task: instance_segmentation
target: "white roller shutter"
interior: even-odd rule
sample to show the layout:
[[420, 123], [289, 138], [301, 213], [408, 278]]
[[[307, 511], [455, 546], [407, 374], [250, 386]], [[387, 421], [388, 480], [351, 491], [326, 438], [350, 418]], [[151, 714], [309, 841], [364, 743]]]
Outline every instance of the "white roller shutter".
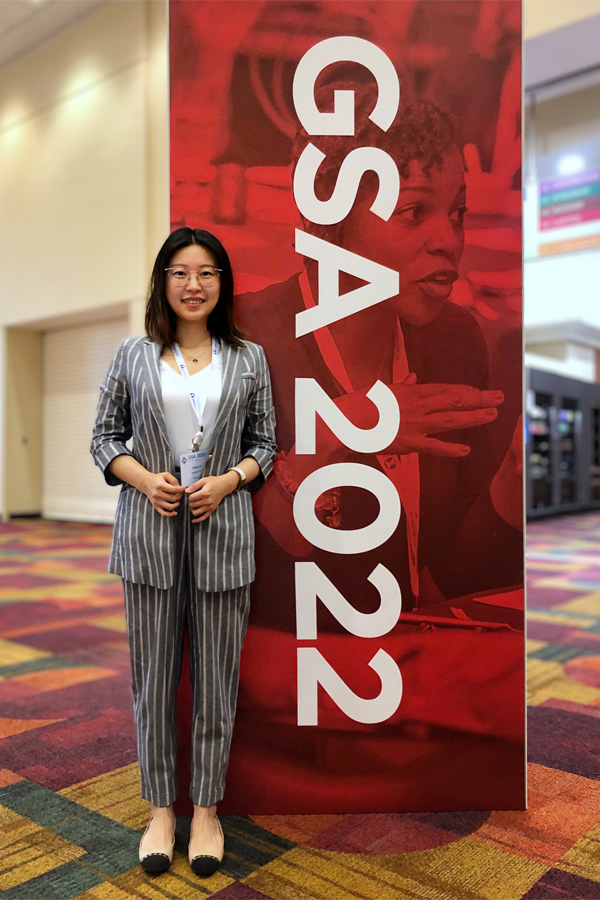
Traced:
[[42, 513], [45, 518], [76, 521], [113, 522], [119, 489], [106, 484], [100, 471], [94, 464], [89, 451], [91, 436], [99, 395], [99, 387], [108, 369], [110, 362], [122, 340], [128, 336], [128, 322], [126, 317], [49, 331], [43, 335], [43, 380], [42, 393], [43, 415], [43, 470]]

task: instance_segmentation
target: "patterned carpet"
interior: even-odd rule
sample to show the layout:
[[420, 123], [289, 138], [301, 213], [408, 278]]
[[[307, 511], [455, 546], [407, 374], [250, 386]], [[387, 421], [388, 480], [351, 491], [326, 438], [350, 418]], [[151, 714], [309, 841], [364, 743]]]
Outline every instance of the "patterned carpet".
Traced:
[[[529, 532], [529, 671], [531, 698], [529, 737], [529, 808], [527, 812], [224, 818], [227, 853], [222, 870], [206, 882], [193, 878], [182, 851], [168, 874], [152, 880], [137, 866], [137, 844], [147, 817], [146, 804], [139, 800], [129, 688], [129, 667], [119, 580], [105, 573], [109, 527], [25, 520], [0, 526], [0, 891], [7, 900], [109, 900], [213, 897], [217, 900], [444, 900], [481, 898], [490, 900], [600, 898], [600, 515], [589, 515], [531, 524]], [[181, 820], [177, 849], [185, 851], [186, 821]]]

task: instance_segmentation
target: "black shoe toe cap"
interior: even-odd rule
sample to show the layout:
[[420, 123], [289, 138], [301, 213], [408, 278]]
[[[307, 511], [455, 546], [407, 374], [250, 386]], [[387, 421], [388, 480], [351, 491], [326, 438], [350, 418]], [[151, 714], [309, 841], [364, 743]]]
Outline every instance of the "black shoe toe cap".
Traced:
[[147, 872], [151, 874], [159, 874], [168, 870], [171, 863], [170, 859], [166, 854], [158, 853], [149, 854], [141, 860], [141, 867]]
[[215, 857], [207, 855], [201, 855], [194, 857], [190, 864], [193, 873], [201, 877], [207, 877], [215, 873], [218, 869], [221, 863], [221, 861]]

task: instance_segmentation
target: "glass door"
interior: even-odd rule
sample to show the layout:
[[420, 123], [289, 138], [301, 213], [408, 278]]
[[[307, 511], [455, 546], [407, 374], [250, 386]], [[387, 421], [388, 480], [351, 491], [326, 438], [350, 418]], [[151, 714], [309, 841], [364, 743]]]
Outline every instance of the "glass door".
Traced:
[[532, 505], [534, 510], [553, 506], [553, 493], [552, 486], [553, 476], [552, 453], [552, 422], [555, 411], [550, 394], [528, 391], [527, 422], [529, 437], [529, 474], [532, 485]]
[[600, 502], [600, 404], [593, 402], [590, 405], [590, 438], [591, 442], [590, 453], [590, 501], [595, 502]]
[[569, 505], [578, 502], [578, 464], [580, 425], [581, 414], [576, 400], [562, 397], [557, 417], [557, 427], [559, 462], [559, 480], [560, 486], [559, 499], [560, 505]]

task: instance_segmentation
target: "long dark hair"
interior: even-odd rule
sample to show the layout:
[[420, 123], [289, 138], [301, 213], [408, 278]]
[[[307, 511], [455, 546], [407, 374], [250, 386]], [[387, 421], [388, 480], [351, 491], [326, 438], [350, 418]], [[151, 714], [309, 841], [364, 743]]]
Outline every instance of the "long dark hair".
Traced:
[[217, 267], [222, 270], [220, 276], [220, 291], [218, 303], [208, 318], [207, 326], [211, 336], [238, 346], [244, 346], [243, 335], [235, 324], [233, 307], [234, 287], [232, 268], [227, 252], [219, 240], [208, 231], [186, 227], [181, 227], [172, 232], [162, 246], [157, 255], [152, 272], [145, 314], [145, 328], [150, 339], [161, 345], [171, 346], [176, 340], [177, 317], [169, 305], [166, 296], [166, 269], [177, 251], [191, 245], [201, 245], [214, 257]]

